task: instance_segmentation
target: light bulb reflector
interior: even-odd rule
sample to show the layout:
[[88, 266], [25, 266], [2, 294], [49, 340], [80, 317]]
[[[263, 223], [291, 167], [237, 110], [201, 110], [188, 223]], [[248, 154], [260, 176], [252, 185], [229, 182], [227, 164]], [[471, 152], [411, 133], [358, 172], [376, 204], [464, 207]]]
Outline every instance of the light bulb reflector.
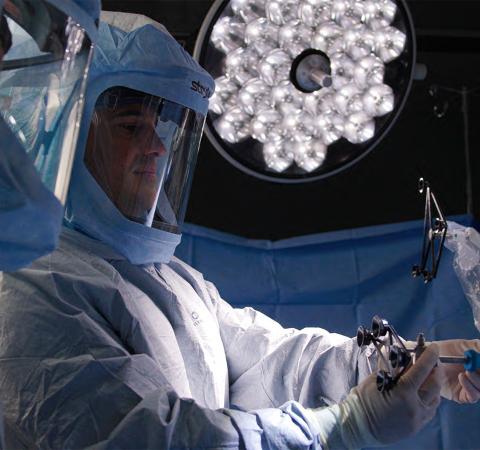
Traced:
[[363, 58], [357, 62], [354, 71], [354, 80], [356, 85], [360, 88], [365, 88], [372, 85], [382, 84], [384, 79], [385, 69], [383, 62], [380, 59], [373, 55], [370, 55]]
[[221, 17], [214, 26], [210, 38], [212, 44], [219, 50], [224, 53], [228, 53], [242, 46], [245, 29], [245, 24], [241, 23], [229, 16]]
[[365, 15], [365, 20], [366, 22], [372, 30], [377, 30], [385, 27], [391, 24], [393, 21], [397, 12], [397, 6], [395, 2], [390, 0], [384, 0], [380, 1], [376, 0], [367, 0], [364, 5]]
[[252, 133], [252, 137], [265, 144], [269, 142], [277, 141], [282, 139], [282, 131], [280, 128], [280, 124], [282, 120], [282, 115], [274, 109], [260, 111], [256, 114], [252, 121], [251, 129]]
[[248, 115], [244, 113], [239, 107], [233, 107], [225, 112], [214, 124], [214, 126], [221, 138], [231, 143], [237, 143], [248, 138], [251, 133], [250, 126], [250, 119]]
[[293, 57], [295, 57], [301, 53], [306, 49], [309, 48], [313, 33], [312, 29], [298, 20], [293, 20], [281, 26], [278, 32], [278, 45]]
[[344, 133], [344, 120], [342, 116], [336, 113], [332, 113], [319, 116], [316, 118], [315, 123], [316, 130], [315, 133], [316, 137], [320, 138], [327, 146], [332, 144], [340, 139]]
[[327, 146], [322, 141], [316, 140], [296, 144], [294, 148], [294, 159], [297, 165], [308, 173], [312, 172], [320, 167], [324, 163], [327, 152]]
[[331, 0], [311, 0], [309, 1], [305, 1], [299, 5], [298, 15], [302, 22], [310, 27], [315, 28], [324, 22], [332, 20], [332, 4]]
[[258, 76], [256, 65], [254, 61], [258, 61], [258, 57], [252, 48], [239, 48], [227, 54], [225, 60], [225, 71], [228, 78], [243, 86], [249, 80]]
[[216, 88], [214, 93], [209, 101], [209, 110], [218, 115], [224, 113], [232, 104], [236, 95], [238, 89], [236, 84], [226, 76], [222, 76], [215, 80]]
[[308, 113], [313, 116], [316, 116], [319, 112], [319, 98], [318, 91], [315, 92], [310, 94], [304, 94], [303, 96], [303, 100], [304, 110]]
[[289, 78], [291, 62], [291, 57], [281, 49], [277, 49], [270, 52], [262, 59], [258, 65], [258, 69], [260, 73], [260, 76], [268, 85], [273, 86], [284, 80], [290, 79]]
[[347, 84], [350, 84], [354, 75], [354, 71], [356, 66], [353, 60], [349, 56], [344, 53], [335, 53], [331, 58], [332, 79], [333, 87], [336, 91]]
[[291, 166], [294, 160], [293, 152], [288, 149], [292, 147], [289, 142], [281, 142], [269, 143], [265, 144], [263, 148], [263, 153], [265, 162], [268, 168], [274, 171], [279, 173], [283, 172]]
[[267, 109], [273, 105], [273, 102], [271, 98], [271, 88], [262, 80], [258, 78], [253, 78], [246, 83], [240, 90], [238, 94], [238, 102], [241, 109], [248, 114], [253, 116], [258, 110]]
[[399, 57], [405, 48], [406, 42], [406, 35], [401, 31], [393, 27], [386, 27], [375, 32], [374, 36], [376, 44], [376, 53], [384, 63], [388, 63]]
[[260, 55], [262, 55], [278, 47], [278, 27], [271, 23], [265, 18], [259, 18], [252, 21], [247, 24], [245, 30], [245, 43], [249, 46], [253, 47]]
[[303, 97], [299, 91], [295, 89], [291, 82], [287, 80], [284, 80], [275, 85], [271, 88], [271, 92], [272, 100], [275, 105], [293, 105], [295, 109], [300, 109], [303, 105]]
[[320, 91], [318, 98], [318, 110], [321, 115], [328, 115], [336, 113], [336, 108], [334, 100], [334, 92], [336, 92], [332, 90], [327, 89]]
[[282, 105], [281, 112], [283, 117], [280, 126], [284, 137], [297, 142], [309, 141], [313, 136], [315, 132], [315, 125], [314, 118], [298, 109], [296, 110], [291, 107], [290, 108], [286, 105]]
[[264, 8], [264, 0], [230, 0], [230, 5], [235, 15], [242, 18], [247, 23], [260, 17], [264, 17], [265, 13]]
[[298, 0], [270, 0], [266, 2], [265, 11], [266, 9], [266, 16], [269, 21], [277, 25], [282, 25], [288, 22], [293, 20], [298, 19]]
[[346, 4], [343, 13], [336, 18], [336, 20], [343, 28], [348, 29], [361, 23], [364, 17], [364, 12], [363, 3], [360, 1], [351, 1], [346, 2]]
[[348, 117], [345, 123], [345, 136], [348, 141], [354, 144], [364, 143], [373, 137], [375, 133], [375, 123], [369, 115], [363, 112], [353, 114]]
[[394, 94], [392, 89], [389, 85], [381, 84], [379, 85], [371, 86], [365, 94], [363, 98], [364, 108], [365, 112], [370, 115], [375, 117], [379, 117], [389, 113], [394, 110]]
[[356, 112], [360, 112], [363, 108], [362, 93], [354, 84], [348, 84], [343, 87], [335, 93], [334, 98], [335, 105], [338, 112], [344, 115], [349, 115]]
[[371, 54], [375, 48], [375, 39], [374, 34], [367, 29], [362, 25], [358, 25], [346, 31], [344, 36], [345, 42], [345, 49], [349, 56], [355, 61], [357, 61]]

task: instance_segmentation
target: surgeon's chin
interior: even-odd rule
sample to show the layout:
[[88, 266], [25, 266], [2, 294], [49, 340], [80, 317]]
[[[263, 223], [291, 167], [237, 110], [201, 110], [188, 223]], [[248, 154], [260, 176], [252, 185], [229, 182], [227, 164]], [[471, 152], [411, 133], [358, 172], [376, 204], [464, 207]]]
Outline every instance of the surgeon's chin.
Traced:
[[157, 193], [155, 189], [155, 191], [149, 190], [151, 191], [144, 192], [143, 195], [138, 195], [133, 198], [130, 198], [129, 201], [117, 206], [121, 213], [128, 219], [137, 223], [145, 224], [149, 221], [148, 218], [152, 209], [156, 207]]

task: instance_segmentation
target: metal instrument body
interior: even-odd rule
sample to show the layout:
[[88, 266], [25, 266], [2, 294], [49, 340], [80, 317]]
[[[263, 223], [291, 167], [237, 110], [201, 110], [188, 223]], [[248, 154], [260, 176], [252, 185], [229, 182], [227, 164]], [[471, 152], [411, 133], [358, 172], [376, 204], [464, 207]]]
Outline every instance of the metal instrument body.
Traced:
[[371, 329], [360, 326], [357, 331], [357, 343], [360, 347], [373, 344], [377, 352], [378, 359], [381, 361], [383, 368], [377, 371], [377, 387], [380, 392], [384, 392], [390, 390], [396, 383], [400, 377], [411, 364], [412, 360], [411, 352], [406, 347], [402, 340], [396, 332], [392, 325], [389, 324], [387, 320], [383, 319], [378, 316], [373, 316]]
[[[371, 330], [360, 325], [357, 331], [357, 344], [361, 347], [372, 344], [376, 350], [379, 364], [376, 365], [382, 367], [377, 370], [377, 387], [380, 392], [386, 392], [393, 388], [403, 374], [420, 356], [427, 347], [424, 334], [420, 332], [417, 337], [415, 348], [407, 348], [404, 342], [397, 333], [392, 325], [386, 320], [376, 315], [372, 320]], [[462, 364], [467, 371], [474, 371], [480, 369], [480, 354], [473, 349], [465, 351], [464, 356], [440, 356], [439, 361], [446, 364]]]
[[418, 188], [419, 194], [425, 194], [424, 234], [422, 248], [421, 261], [419, 265], [414, 265], [412, 269], [412, 276], [416, 277], [423, 276], [424, 282], [427, 283], [433, 280], [436, 276], [440, 262], [448, 228], [446, 219], [445, 219], [438, 202], [428, 182], [420, 177]]
[[440, 362], [450, 364], [462, 364], [466, 371], [472, 372], [480, 369], [480, 353], [472, 349], [465, 351], [465, 352], [463, 357], [447, 356], [440, 356], [439, 358]]

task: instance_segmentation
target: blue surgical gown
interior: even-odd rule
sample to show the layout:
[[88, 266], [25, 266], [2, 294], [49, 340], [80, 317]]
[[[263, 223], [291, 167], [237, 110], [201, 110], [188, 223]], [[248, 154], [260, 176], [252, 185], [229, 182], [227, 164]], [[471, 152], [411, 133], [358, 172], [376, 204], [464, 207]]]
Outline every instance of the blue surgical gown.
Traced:
[[284, 328], [266, 316], [250, 308], [235, 309], [222, 299], [214, 285], [203, 278], [201, 274], [176, 258], [167, 264], [143, 266], [132, 265], [105, 245], [73, 230], [65, 229], [61, 235], [59, 249], [16, 274], [0, 274], [0, 399], [4, 406], [7, 448], [107, 448], [208, 449], [213, 448], [320, 449], [319, 424], [309, 409], [339, 402], [368, 372], [368, 350], [360, 350], [352, 339], [317, 328], [298, 330]]

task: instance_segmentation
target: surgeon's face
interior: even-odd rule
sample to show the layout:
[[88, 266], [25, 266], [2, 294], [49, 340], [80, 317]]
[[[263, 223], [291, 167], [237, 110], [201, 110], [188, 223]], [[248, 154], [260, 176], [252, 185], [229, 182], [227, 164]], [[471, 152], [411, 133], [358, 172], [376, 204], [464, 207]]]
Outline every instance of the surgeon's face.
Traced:
[[139, 103], [135, 103], [113, 109], [101, 108], [96, 111], [90, 128], [85, 159], [86, 165], [96, 180], [116, 206], [124, 215], [133, 220], [141, 220], [155, 204], [157, 198], [160, 181], [158, 174], [160, 158], [166, 157], [166, 150], [155, 131], [157, 120], [157, 111]]

